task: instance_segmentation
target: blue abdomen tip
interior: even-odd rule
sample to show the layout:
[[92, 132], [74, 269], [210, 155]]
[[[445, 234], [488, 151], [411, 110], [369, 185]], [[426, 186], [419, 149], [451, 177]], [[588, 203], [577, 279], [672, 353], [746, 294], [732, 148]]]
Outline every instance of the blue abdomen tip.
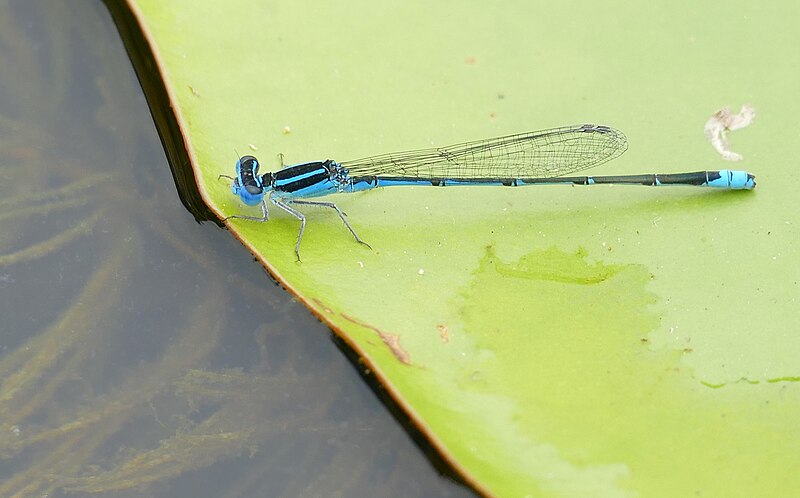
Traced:
[[723, 175], [729, 177], [729, 184], [731, 189], [753, 189], [756, 184], [754, 175], [751, 174], [745, 171], [735, 170], [724, 170]]

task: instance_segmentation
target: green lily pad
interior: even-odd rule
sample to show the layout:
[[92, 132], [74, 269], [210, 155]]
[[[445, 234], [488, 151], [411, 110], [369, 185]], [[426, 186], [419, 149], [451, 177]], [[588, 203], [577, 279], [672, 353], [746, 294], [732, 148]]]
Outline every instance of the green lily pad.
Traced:
[[290, 291], [335, 330], [356, 352], [442, 455], [480, 492], [505, 496], [785, 496], [798, 487], [798, 387], [800, 376], [798, 214], [792, 168], [800, 140], [794, 124], [800, 75], [796, 60], [798, 7], [793, 3], [636, 4], [626, 2], [477, 4], [356, 2], [315, 4], [242, 0], [225, 4], [172, 1], [130, 0], [152, 47], [179, 119], [202, 193], [219, 217], [260, 212], [242, 205], [219, 174], [232, 174], [237, 155], [254, 154], [275, 170], [280, 152], [289, 164], [318, 159], [346, 160], [379, 153], [439, 145], [573, 123], [598, 122], [625, 130], [632, 146], [626, 155], [602, 168], [605, 173], [675, 172], [728, 168], [703, 135], [703, 124], [720, 106], [752, 103], [759, 113], [753, 126], [730, 134], [732, 148], [746, 157], [739, 167], [756, 173], [759, 187], [753, 192], [713, 192], [702, 189], [614, 187], [448, 188], [396, 188], [332, 197], [373, 250], [355, 243], [333, 211], [310, 208], [300, 263], [293, 256], [299, 221], [273, 208], [269, 223], [229, 219], [228, 226]]

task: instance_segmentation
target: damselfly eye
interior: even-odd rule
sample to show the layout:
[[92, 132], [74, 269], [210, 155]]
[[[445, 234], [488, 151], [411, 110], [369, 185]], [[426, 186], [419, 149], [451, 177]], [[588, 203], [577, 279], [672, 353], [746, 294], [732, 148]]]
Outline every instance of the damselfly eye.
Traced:
[[259, 163], [256, 157], [250, 156], [245, 156], [240, 159], [241, 166], [243, 170], [247, 171], [251, 171], [254, 176], [257, 174], [259, 167]]
[[238, 195], [239, 195], [239, 191], [241, 187], [238, 178], [234, 178], [231, 184], [231, 190], [233, 194]]

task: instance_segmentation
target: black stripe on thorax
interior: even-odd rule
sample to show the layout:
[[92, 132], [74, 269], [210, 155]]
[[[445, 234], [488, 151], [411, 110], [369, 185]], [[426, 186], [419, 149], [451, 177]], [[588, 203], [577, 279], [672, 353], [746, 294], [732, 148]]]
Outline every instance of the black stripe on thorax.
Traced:
[[331, 175], [330, 164], [331, 160], [325, 161], [318, 161], [291, 166], [278, 171], [273, 174], [273, 188], [278, 191], [289, 192], [294, 192], [324, 181], [330, 179]]

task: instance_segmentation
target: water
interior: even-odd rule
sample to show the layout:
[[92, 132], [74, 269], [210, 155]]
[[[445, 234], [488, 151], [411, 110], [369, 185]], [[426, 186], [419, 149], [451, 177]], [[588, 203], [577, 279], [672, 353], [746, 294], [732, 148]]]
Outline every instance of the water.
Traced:
[[198, 224], [179, 201], [165, 156], [131, 66], [106, 8], [101, 2], [85, 0], [66, 3], [0, 0], [0, 292], [0, 496], [79, 496], [99, 493], [103, 496], [199, 496], [289, 496], [461, 496], [471, 492], [440, 475], [380, 402], [330, 338], [330, 332], [270, 279], [233, 236], [212, 223]]

